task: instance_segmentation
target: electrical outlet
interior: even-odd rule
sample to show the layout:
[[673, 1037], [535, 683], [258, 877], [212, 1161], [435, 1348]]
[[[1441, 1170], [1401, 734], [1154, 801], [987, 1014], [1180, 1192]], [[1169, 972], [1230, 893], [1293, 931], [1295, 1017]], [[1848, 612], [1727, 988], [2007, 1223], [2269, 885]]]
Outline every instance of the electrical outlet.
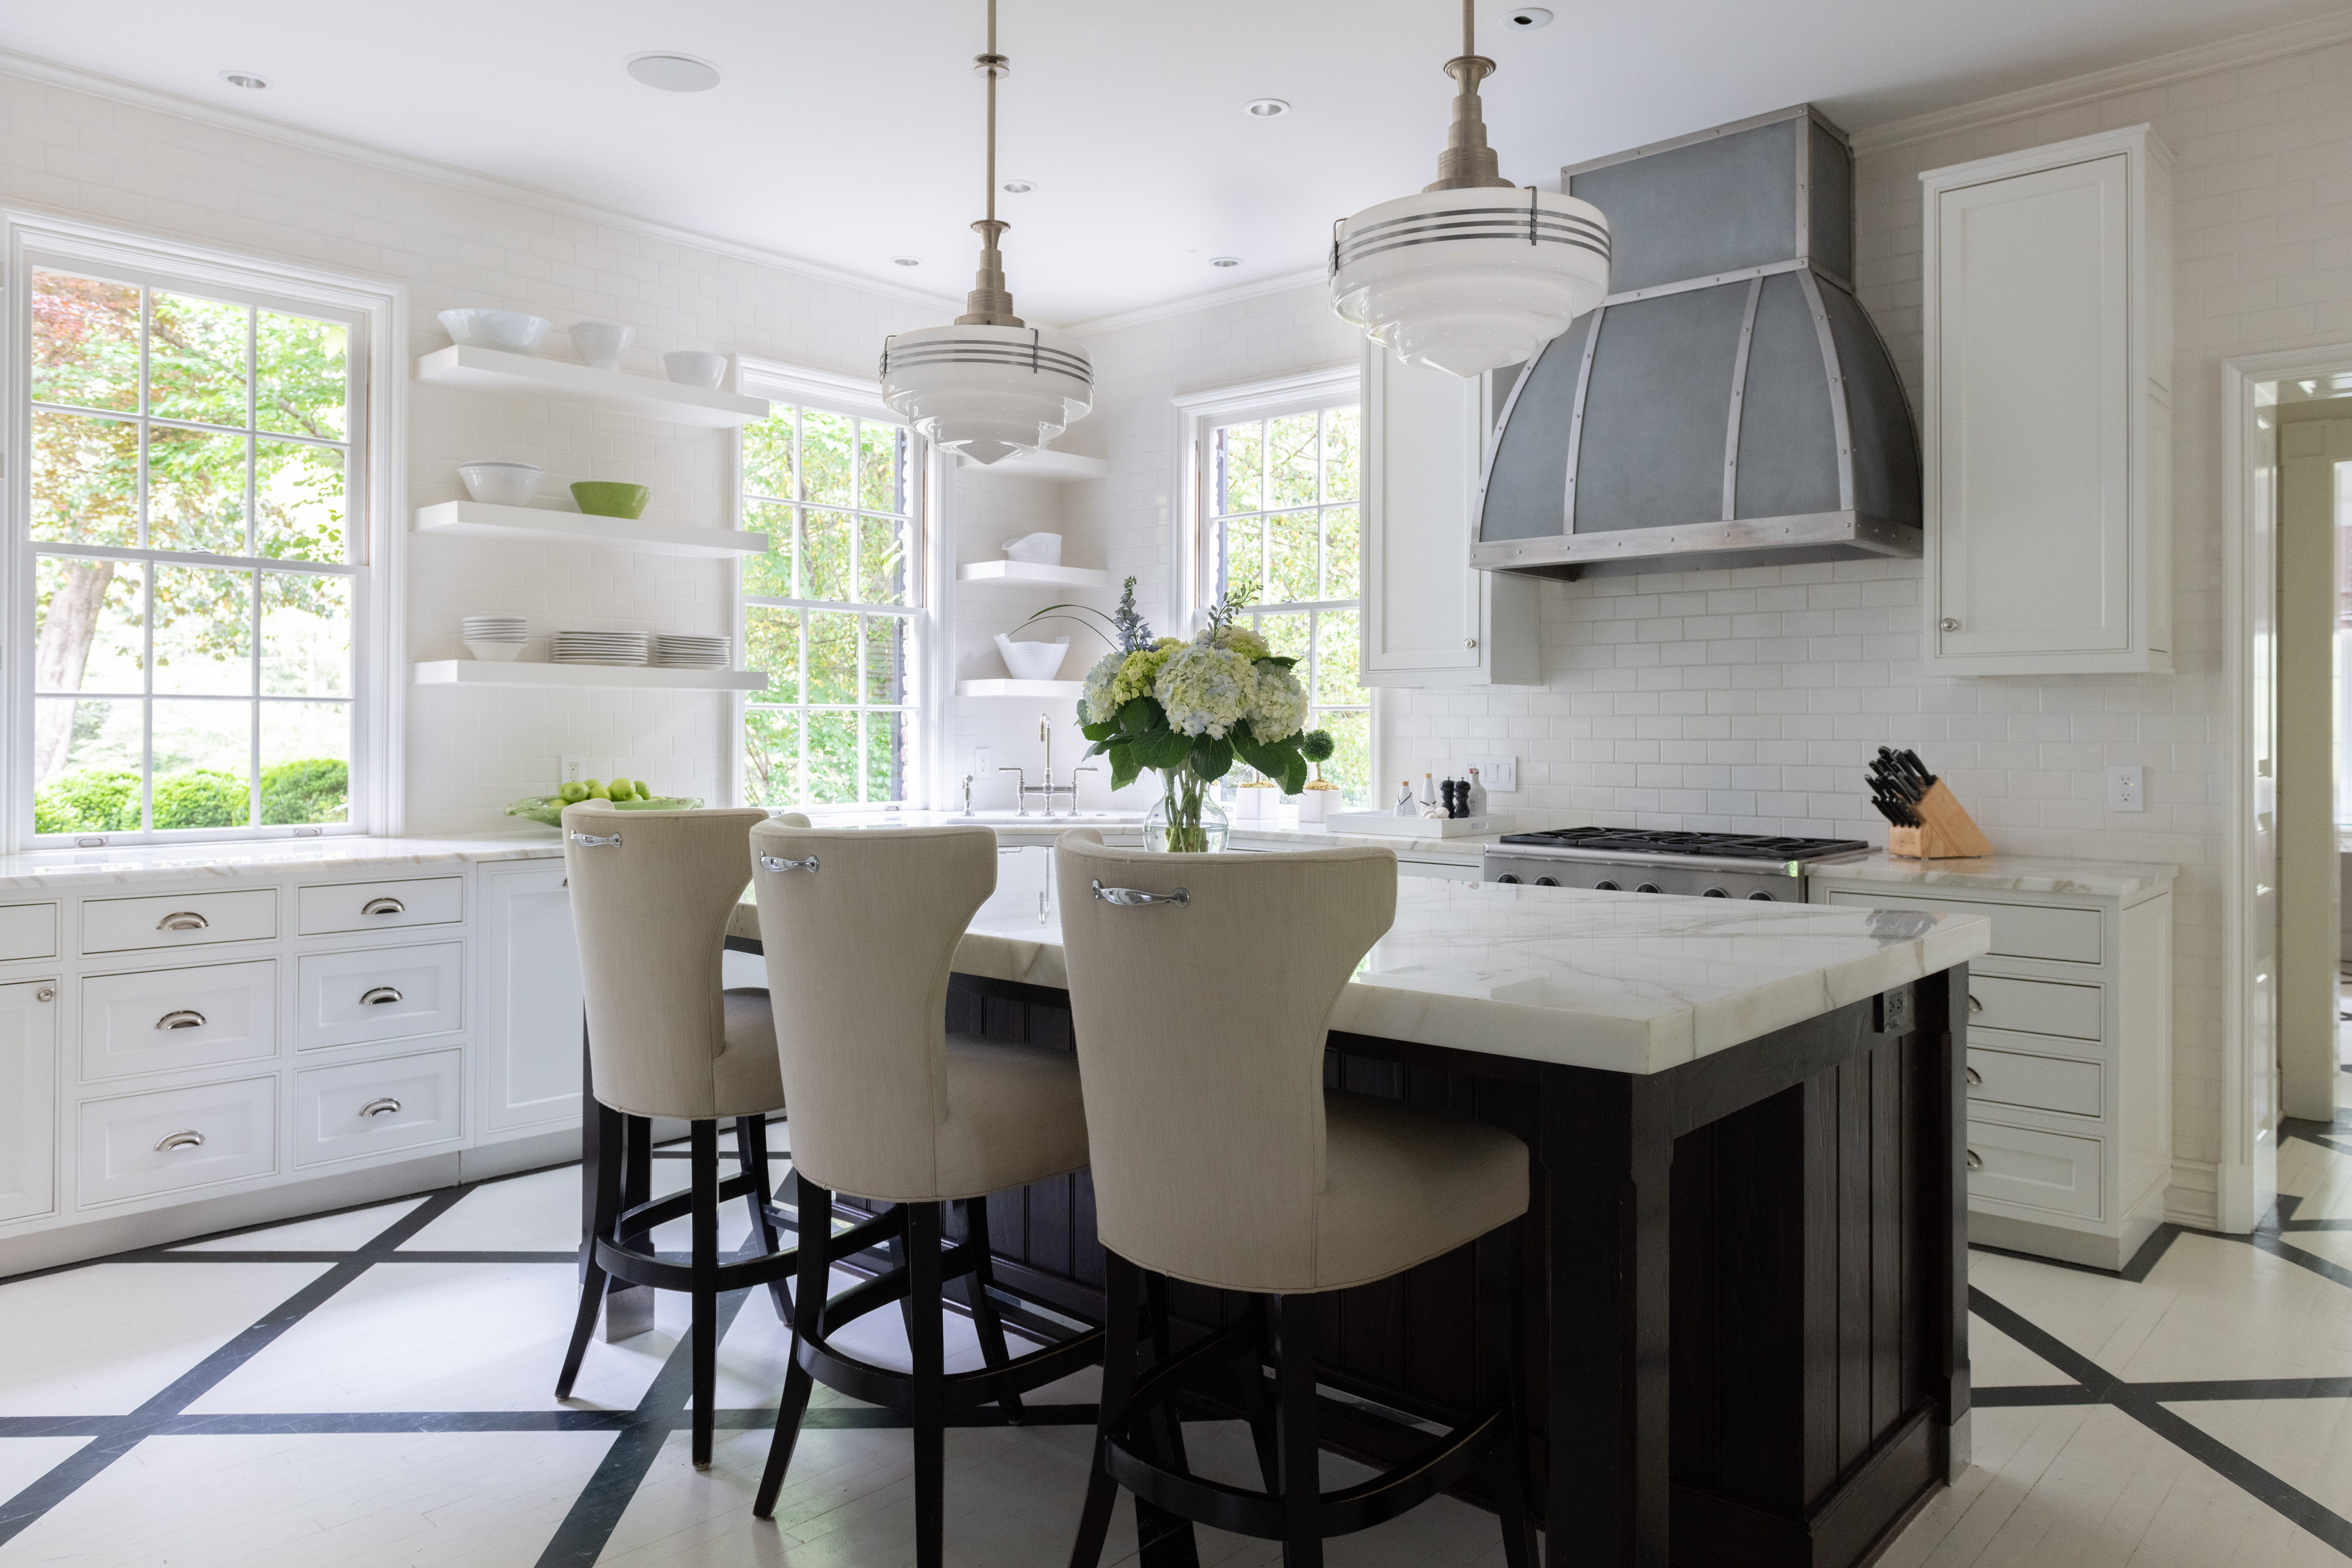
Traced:
[[2106, 769], [2106, 809], [2112, 812], [2139, 813], [2145, 809], [2144, 770], [2137, 764], [2112, 765]]
[[1475, 767], [1479, 770], [1481, 783], [1489, 794], [1516, 792], [1517, 786], [1517, 756], [1472, 756], [1465, 759], [1463, 764], [1465, 773], [1468, 768]]
[[589, 776], [586, 772], [586, 759], [583, 753], [565, 753], [561, 756], [559, 783], [583, 782]]

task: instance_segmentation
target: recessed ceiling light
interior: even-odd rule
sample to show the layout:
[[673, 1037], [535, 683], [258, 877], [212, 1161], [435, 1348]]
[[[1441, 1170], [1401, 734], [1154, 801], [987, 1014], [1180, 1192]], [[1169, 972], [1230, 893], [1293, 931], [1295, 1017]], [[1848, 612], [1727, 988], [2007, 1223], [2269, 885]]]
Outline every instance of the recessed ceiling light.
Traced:
[[1510, 13], [1507, 18], [1508, 26], [1515, 30], [1531, 30], [1548, 26], [1553, 19], [1553, 13], [1549, 9], [1538, 7], [1523, 7]]
[[904, 268], [912, 268], [921, 265], [920, 258], [908, 256], [898, 256], [890, 258], [893, 265]]
[[669, 92], [698, 92], [715, 88], [721, 79], [719, 69], [709, 62], [692, 57], [668, 52], [652, 52], [634, 56], [627, 60], [625, 69], [633, 79], [645, 85]]
[[1003, 181], [1001, 187], [1007, 194], [1019, 195], [1029, 194], [1036, 189], [1035, 183], [1024, 179], [1015, 178]]
[[236, 70], [226, 70], [219, 73], [220, 79], [230, 85], [240, 89], [258, 90], [266, 89], [268, 85], [268, 79], [256, 73]]
[[1236, 267], [1241, 264], [1241, 258], [1235, 257], [1227, 256], [1213, 258], [1209, 265], [1223, 268]]
[[1249, 101], [1245, 106], [1245, 112], [1255, 118], [1270, 118], [1278, 117], [1287, 113], [1291, 107], [1288, 101], [1274, 98], [1264, 98]]

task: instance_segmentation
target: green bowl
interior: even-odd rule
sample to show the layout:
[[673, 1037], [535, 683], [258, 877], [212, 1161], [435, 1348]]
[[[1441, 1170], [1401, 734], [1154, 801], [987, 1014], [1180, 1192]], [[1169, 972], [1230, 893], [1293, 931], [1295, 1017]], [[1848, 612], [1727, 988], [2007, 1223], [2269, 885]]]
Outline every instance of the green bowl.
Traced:
[[[561, 814], [567, 804], [558, 795], [520, 798], [505, 807], [505, 815], [521, 817], [552, 827], [560, 826]], [[699, 809], [705, 805], [701, 798], [658, 796], [649, 800], [632, 799], [626, 802], [601, 802], [597, 804], [625, 811], [646, 811]]]
[[581, 511], [587, 514], [635, 520], [639, 518], [649, 501], [651, 491], [647, 486], [609, 481], [581, 481], [571, 484], [571, 491]]

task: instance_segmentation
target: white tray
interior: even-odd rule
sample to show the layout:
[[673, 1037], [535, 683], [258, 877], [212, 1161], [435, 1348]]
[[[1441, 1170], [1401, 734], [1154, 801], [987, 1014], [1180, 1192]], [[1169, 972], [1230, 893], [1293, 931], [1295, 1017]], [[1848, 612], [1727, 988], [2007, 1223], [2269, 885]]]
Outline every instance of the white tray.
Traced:
[[1503, 830], [1503, 826], [1493, 815], [1461, 818], [1400, 817], [1387, 812], [1354, 811], [1328, 813], [1325, 825], [1331, 833], [1415, 838], [1448, 838], [1477, 836]]

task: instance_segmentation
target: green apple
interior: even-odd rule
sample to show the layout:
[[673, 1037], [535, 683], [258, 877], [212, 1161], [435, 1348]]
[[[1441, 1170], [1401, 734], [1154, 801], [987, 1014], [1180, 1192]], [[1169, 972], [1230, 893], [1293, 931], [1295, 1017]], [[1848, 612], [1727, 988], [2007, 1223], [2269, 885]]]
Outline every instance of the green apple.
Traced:
[[649, 801], [656, 797], [646, 781], [639, 779], [634, 782], [634, 791], [638, 798]]
[[586, 785], [579, 781], [571, 781], [562, 784], [559, 792], [559, 798], [566, 804], [573, 804], [588, 798]]
[[611, 797], [605, 786], [600, 782], [592, 782], [584, 798], [594, 800], [604, 800], [609, 801]]
[[624, 778], [616, 778], [611, 782], [608, 787], [615, 802], [632, 799], [635, 793], [631, 782]]

